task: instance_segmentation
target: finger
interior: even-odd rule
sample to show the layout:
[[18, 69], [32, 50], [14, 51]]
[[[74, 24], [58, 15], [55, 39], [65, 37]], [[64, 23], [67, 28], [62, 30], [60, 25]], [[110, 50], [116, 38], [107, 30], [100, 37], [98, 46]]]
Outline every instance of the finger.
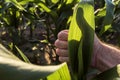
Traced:
[[69, 62], [69, 57], [59, 57], [59, 61], [62, 62]]
[[67, 49], [63, 49], [57, 48], [56, 50], [56, 54], [60, 56], [67, 57], [68, 57], [68, 50]]
[[64, 30], [58, 33], [58, 39], [60, 40], [67, 41], [68, 39], [68, 30]]
[[55, 45], [57, 48], [66, 49], [68, 48], [68, 42], [66, 41], [62, 41], [58, 39], [55, 41]]

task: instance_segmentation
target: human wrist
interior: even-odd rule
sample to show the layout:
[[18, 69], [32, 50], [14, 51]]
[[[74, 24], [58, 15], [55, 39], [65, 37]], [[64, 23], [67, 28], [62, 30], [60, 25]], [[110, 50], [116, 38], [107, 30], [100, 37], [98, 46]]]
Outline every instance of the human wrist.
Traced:
[[96, 68], [97, 62], [97, 58], [100, 51], [102, 47], [102, 43], [98, 38], [95, 33], [94, 39], [93, 50], [92, 61], [91, 66]]
[[120, 63], [120, 50], [116, 47], [112, 45], [104, 43], [102, 43], [100, 48], [97, 54], [96, 59], [96, 66], [95, 67], [101, 71], [104, 71], [115, 66], [116, 65]]
[[115, 66], [115, 65], [120, 64], [120, 49], [119, 49], [114, 46], [101, 42], [96, 36], [95, 34], [94, 43], [93, 51], [92, 60], [92, 65], [91, 63], [92, 67], [99, 69], [100, 71], [104, 71]]

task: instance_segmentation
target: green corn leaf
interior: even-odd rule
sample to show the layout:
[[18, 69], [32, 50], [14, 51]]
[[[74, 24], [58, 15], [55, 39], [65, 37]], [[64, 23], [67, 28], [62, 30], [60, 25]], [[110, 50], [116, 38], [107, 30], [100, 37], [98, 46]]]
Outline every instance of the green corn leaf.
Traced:
[[106, 9], [104, 8], [100, 9], [99, 9], [95, 11], [95, 16], [96, 14], [95, 18], [95, 22], [97, 27], [101, 26], [101, 25], [103, 22], [103, 18], [105, 17], [106, 13]]
[[30, 63], [29, 59], [25, 56], [23, 52], [16, 46], [15, 47], [23, 59], [26, 63]]
[[16, 60], [20, 61], [20, 59], [14, 55], [3, 46], [2, 45], [1, 43], [0, 46], [0, 56], [3, 57], [4, 57]]
[[25, 11], [24, 7], [23, 7], [15, 0], [5, 0], [6, 3], [11, 3], [15, 5], [18, 9], [23, 11], [24, 10]]
[[90, 65], [92, 53], [93, 48], [94, 32], [95, 27], [94, 16], [94, 7], [93, 2], [92, 0], [90, 1], [81, 1], [75, 8], [73, 15], [72, 21], [70, 27], [68, 39], [69, 43], [69, 53], [71, 64], [71, 68], [72, 66], [74, 80], [84, 80], [88, 70], [89, 65]]
[[29, 3], [30, 2], [34, 2], [34, 0], [20, 0], [18, 1], [20, 5], [25, 5]]
[[51, 2], [55, 4], [59, 2], [61, 0], [51, 0]]
[[59, 64], [61, 65], [51, 66], [39, 66], [31, 64], [26, 63], [22, 61], [15, 56], [11, 53], [5, 48], [1, 45], [0, 46], [0, 79], [3, 80], [37, 80], [47, 78], [44, 80], [71, 80], [71, 78], [69, 73], [68, 68], [66, 64], [67, 63]]
[[45, 0], [41, 2], [45, 3], [48, 7], [49, 6], [53, 4], [51, 0]]
[[[81, 30], [82, 34], [82, 41], [83, 39], [82, 44], [82, 52], [84, 71], [84, 75], [87, 73], [88, 69], [88, 68], [90, 65], [91, 58], [93, 51], [92, 52], [93, 48], [94, 34], [95, 27], [94, 16], [94, 8], [93, 1], [92, 0], [90, 1], [81, 1], [76, 14], [77, 14], [77, 18], [76, 16], [77, 22]], [[81, 66], [80, 64], [79, 67]], [[79, 73], [81, 73], [80, 71]], [[78, 53], [79, 55], [79, 52]]]
[[63, 6], [65, 4], [66, 0], [61, 0], [58, 5], [57, 10], [60, 10]]
[[47, 77], [48, 80], [71, 80], [71, 78], [69, 72], [67, 68], [67, 65], [64, 65], [64, 66], [52, 74]]
[[60, 28], [60, 26], [64, 20], [68, 18], [68, 17], [72, 15], [72, 11], [70, 10], [71, 11], [66, 11], [62, 12], [60, 16], [57, 20], [56, 22], [57, 28]]
[[66, 3], [66, 4], [70, 4], [74, 2], [74, 0], [67, 0]]
[[81, 1], [81, 2], [78, 9], [76, 15], [77, 13], [77, 18], [76, 16], [77, 22], [81, 30], [83, 35], [82, 34], [83, 42], [83, 47], [82, 45], [83, 55], [84, 64], [85, 70], [87, 68], [91, 57], [93, 48], [94, 34], [95, 27], [94, 16], [94, 5], [92, 3], [94, 2], [91, 0], [91, 2], [87, 1]]
[[58, 16], [56, 12], [52, 10], [48, 7], [41, 1], [41, 2], [37, 4], [42, 8], [54, 18], [55, 21], [58, 17]]
[[[78, 26], [76, 19], [76, 9], [74, 10], [73, 15], [70, 26], [69, 30], [68, 41], [69, 44], [68, 45], [70, 61], [73, 74], [73, 76], [74, 80], [78, 80], [77, 79], [78, 74], [77, 76], [78, 72], [78, 49], [80, 41], [82, 35], [79, 27]], [[81, 58], [82, 59], [82, 56], [80, 56]], [[74, 7], [76, 8], [78, 6]], [[80, 61], [82, 62], [82, 60]], [[81, 64], [82, 67], [82, 63]]]
[[[44, 78], [55, 72], [57, 73], [57, 75], [53, 74], [55, 75], [53, 77], [49, 77], [52, 78], [51, 80], [55, 80], [53, 79], [57, 80], [55, 77], [56, 76], [60, 76], [58, 80], [70, 80], [70, 76], [66, 75], [68, 76], [64, 75], [67, 73], [68, 74], [70, 73], [66, 71], [68, 71], [66, 66], [64, 65], [66, 64], [62, 64], [57, 66], [38, 66], [30, 64], [25, 63], [21, 61], [18, 61], [11, 59], [3, 57], [0, 56], [0, 70], [1, 80], [37, 80], [43, 78]], [[64, 70], [64, 73], [61, 72]], [[63, 79], [61, 78], [66, 77]], [[48, 79], [49, 80], [49, 78]]]
[[100, 35], [101, 35], [111, 27], [111, 24], [113, 20], [114, 13], [114, 9], [115, 7], [113, 2], [111, 1], [113, 0], [105, 0], [106, 4], [106, 17], [105, 15], [104, 19], [101, 31], [100, 30]]
[[76, 3], [80, 2], [80, 0], [67, 0], [66, 3], [68, 5], [74, 4], [73, 5]]
[[9, 17], [11, 16], [5, 15], [3, 18], [3, 20], [8, 24], [6, 25], [11, 25], [11, 21]]
[[91, 80], [120, 80], [120, 64], [118, 64], [118, 65], [110, 69], [99, 74]]
[[106, 9], [104, 8], [100, 9], [97, 10], [97, 15], [94, 17], [104, 17], [106, 14]]
[[11, 6], [8, 2], [7, 4], [5, 4], [1, 6], [3, 8], [0, 8], [0, 13], [2, 13], [6, 10]]
[[[72, 15], [71, 17], [70, 15], [67, 21], [67, 25], [69, 25], [72, 19]], [[66, 28], [68, 28], [67, 26]]]

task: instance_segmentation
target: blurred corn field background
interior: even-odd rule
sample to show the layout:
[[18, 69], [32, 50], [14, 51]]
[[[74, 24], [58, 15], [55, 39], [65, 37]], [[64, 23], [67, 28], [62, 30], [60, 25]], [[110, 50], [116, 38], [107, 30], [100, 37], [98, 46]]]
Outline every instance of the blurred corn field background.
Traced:
[[[35, 64], [42, 65], [48, 65], [59, 64], [58, 57], [55, 53], [55, 49], [54, 42], [57, 38], [57, 34], [62, 30], [65, 29], [69, 29], [69, 27], [73, 18], [75, 13], [74, 14], [75, 5], [79, 3], [81, 1], [79, 0], [0, 0], [0, 43], [3, 45], [15, 55], [24, 61]], [[120, 46], [120, 0], [94, 0], [94, 12], [95, 24], [94, 28], [96, 33], [101, 40], [105, 42], [119, 46]], [[69, 79], [67, 80], [71, 79], [68, 77], [69, 78], [64, 78], [61, 80]], [[80, 0], [83, 1], [90, 1], [88, 0]], [[90, 15], [88, 10], [87, 16], [88, 15]], [[16, 79], [19, 80], [24, 78], [19, 78], [21, 79]], [[39, 78], [35, 78], [33, 79], [37, 79]], [[64, 63], [62, 66], [65, 65]], [[48, 79], [52, 80], [51, 78]]]
[[57, 38], [57, 36], [58, 32], [64, 29], [68, 29], [73, 9], [72, 11], [73, 6], [77, 3], [77, 1], [73, 1], [55, 0], [1, 0], [0, 3], [0, 20], [1, 36], [0, 34], [1, 39], [1, 43], [5, 45], [8, 48], [16, 55], [20, 57], [17, 50], [16, 51], [15, 45], [22, 50], [22, 52], [26, 54], [32, 63], [39, 64], [43, 64], [41, 65], [48, 64], [54, 64], [58, 63], [57, 56], [56, 58], [55, 51], [54, 42]]

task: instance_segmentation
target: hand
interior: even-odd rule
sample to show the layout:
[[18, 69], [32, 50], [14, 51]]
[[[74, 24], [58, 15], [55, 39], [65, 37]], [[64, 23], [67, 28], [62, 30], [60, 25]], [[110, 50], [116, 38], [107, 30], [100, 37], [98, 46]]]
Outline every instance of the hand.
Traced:
[[[68, 30], [64, 30], [60, 32], [59, 31], [58, 38], [55, 42], [55, 46], [57, 47], [56, 52], [56, 53], [59, 57], [59, 61], [64, 62], [69, 62], [68, 49]], [[96, 60], [95, 62], [97, 56], [96, 53], [98, 52], [101, 42], [96, 35], [95, 33], [94, 40], [94, 44], [93, 51], [92, 64], [91, 64], [94, 68], [95, 64]]]
[[56, 53], [59, 57], [59, 61], [62, 62], [69, 62], [68, 51], [68, 30], [64, 30], [58, 33], [58, 38], [55, 42], [55, 46], [57, 47], [56, 52]]

